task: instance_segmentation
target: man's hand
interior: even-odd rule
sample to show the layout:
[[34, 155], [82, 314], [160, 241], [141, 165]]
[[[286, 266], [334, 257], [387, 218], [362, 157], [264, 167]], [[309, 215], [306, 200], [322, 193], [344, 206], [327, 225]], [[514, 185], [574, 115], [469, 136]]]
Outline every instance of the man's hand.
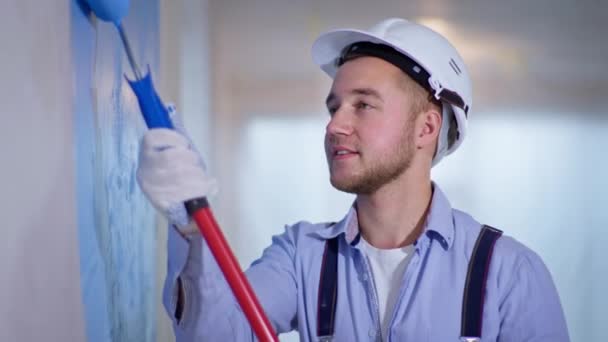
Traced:
[[159, 211], [184, 234], [192, 234], [193, 225], [188, 225], [189, 219], [183, 204], [186, 201], [191, 199], [210, 196], [216, 192], [217, 186], [216, 181], [208, 176], [203, 165], [202, 159], [187, 137], [175, 130], [161, 128], [148, 130], [144, 136], [140, 145], [139, 164], [137, 172], [137, 180], [144, 193], [153, 205]]

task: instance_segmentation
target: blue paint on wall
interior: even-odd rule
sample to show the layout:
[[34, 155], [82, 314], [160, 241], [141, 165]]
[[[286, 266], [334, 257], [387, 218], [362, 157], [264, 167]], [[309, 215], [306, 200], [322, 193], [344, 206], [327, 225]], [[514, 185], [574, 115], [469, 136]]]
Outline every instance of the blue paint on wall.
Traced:
[[[81, 265], [81, 284], [88, 342], [121, 341], [155, 341], [155, 300], [161, 292], [155, 286], [156, 232], [153, 211], [144, 198], [135, 180], [138, 144], [144, 128], [136, 100], [124, 80], [126, 61], [118, 35], [112, 25], [88, 17], [76, 1], [72, 1], [72, 21], [71, 38], [74, 79], [74, 120], [75, 124], [78, 218]], [[124, 23], [139, 63], [149, 64], [153, 73], [158, 69], [159, 21], [158, 0], [131, 1], [131, 9]]]

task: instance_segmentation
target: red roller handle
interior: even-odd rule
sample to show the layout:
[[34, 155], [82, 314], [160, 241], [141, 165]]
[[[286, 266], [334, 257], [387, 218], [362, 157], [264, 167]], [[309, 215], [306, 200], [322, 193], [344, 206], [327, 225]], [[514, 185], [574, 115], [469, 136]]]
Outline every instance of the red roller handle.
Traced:
[[207, 243], [244, 313], [258, 339], [263, 342], [279, 342], [276, 334], [264, 312], [251, 287], [240, 267], [213, 215], [206, 198], [188, 200], [185, 204], [188, 212], [196, 223], [200, 231]]
[[[186, 209], [197, 224], [201, 233], [209, 246], [225, 277], [251, 326], [259, 340], [265, 342], [279, 342], [269, 321], [261, 307], [250, 285], [239, 266], [237, 261], [213, 216], [205, 197], [197, 199], [189, 200], [185, 202]], [[149, 128], [174, 128], [165, 106], [156, 92], [149, 72], [143, 79], [132, 56], [131, 51], [122, 26], [117, 26], [137, 80], [129, 82], [137, 98], [144, 119]]]

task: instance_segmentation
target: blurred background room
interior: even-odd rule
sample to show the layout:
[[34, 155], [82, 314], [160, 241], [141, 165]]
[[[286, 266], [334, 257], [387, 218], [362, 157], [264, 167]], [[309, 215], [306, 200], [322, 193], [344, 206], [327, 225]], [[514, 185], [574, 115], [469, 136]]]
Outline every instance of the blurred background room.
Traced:
[[605, 103], [608, 93], [608, 2], [596, 0], [574, 0], [504, 1], [466, 0], [374, 1], [346, 0], [328, 1], [227, 0], [207, 2], [195, 10], [184, 0], [181, 8], [171, 1], [173, 15], [165, 17], [174, 38], [164, 37], [173, 48], [161, 48], [162, 54], [175, 53], [161, 61], [165, 78], [170, 77], [186, 120], [203, 147], [212, 173], [220, 180], [220, 194], [214, 199], [217, 215], [244, 267], [254, 260], [270, 242], [270, 235], [281, 233], [285, 224], [304, 219], [314, 221], [339, 220], [354, 199], [331, 188], [322, 146], [324, 131], [328, 116], [323, 102], [332, 82], [311, 62], [310, 45], [321, 31], [343, 27], [367, 28], [385, 17], [397, 16], [420, 22], [445, 35], [463, 55], [473, 79], [474, 92], [469, 134], [462, 147], [433, 169], [433, 178], [446, 191], [454, 207], [466, 210], [481, 221], [503, 229], [539, 253], [549, 267], [560, 293], [573, 341], [607, 341], [608, 307], [608, 262], [601, 251], [608, 242], [608, 114]]

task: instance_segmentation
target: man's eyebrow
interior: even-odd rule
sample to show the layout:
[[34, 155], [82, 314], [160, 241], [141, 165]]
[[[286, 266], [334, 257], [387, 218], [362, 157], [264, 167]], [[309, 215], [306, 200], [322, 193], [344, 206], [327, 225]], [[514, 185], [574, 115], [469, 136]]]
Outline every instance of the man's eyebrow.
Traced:
[[[369, 88], [354, 88], [356, 89], [352, 89], [349, 93], [358, 95], [371, 96], [376, 98], [382, 101], [382, 97], [380, 95], [375, 89]], [[333, 92], [330, 92], [330, 93], [327, 97], [325, 102], [327, 106], [334, 100], [335, 100], [336, 96]]]
[[351, 93], [360, 95], [371, 96], [375, 97], [381, 100], [382, 100], [382, 98], [378, 92], [374, 89], [370, 88], [356, 88], [351, 91]]

